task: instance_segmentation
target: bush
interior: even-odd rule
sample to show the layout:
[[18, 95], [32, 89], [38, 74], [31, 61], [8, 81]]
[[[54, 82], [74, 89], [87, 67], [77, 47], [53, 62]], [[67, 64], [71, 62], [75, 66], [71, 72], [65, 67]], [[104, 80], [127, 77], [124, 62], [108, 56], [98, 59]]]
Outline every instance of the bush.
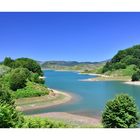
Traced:
[[44, 79], [41, 79], [39, 74], [37, 73], [32, 73], [31, 76], [30, 80], [33, 82], [41, 84], [44, 84], [45, 80], [44, 82]]
[[15, 103], [11, 94], [9, 90], [5, 89], [2, 89], [2, 86], [0, 86], [0, 128], [10, 128], [21, 127], [23, 125], [24, 119], [21, 113], [16, 110], [16, 107], [14, 103]]
[[140, 72], [139, 71], [135, 73], [132, 75], [132, 81], [139, 81], [140, 79]]
[[14, 68], [23, 67], [21, 68], [26, 68], [30, 71], [34, 73], [38, 73], [39, 75], [43, 75], [43, 73], [40, 66], [36, 61], [29, 58], [19, 58], [15, 60], [14, 64]]
[[30, 71], [28, 69], [24, 68], [17, 68], [13, 70], [12, 70], [10, 74], [9, 82], [10, 88], [11, 89], [14, 91], [16, 91], [18, 89], [24, 88], [26, 85], [27, 80], [30, 76]]
[[8, 104], [2, 103], [0, 105], [0, 128], [11, 128], [22, 127], [24, 122], [24, 119], [22, 115], [12, 106]]
[[33, 83], [28, 81], [27, 86], [26, 87], [22, 89], [18, 89], [18, 90], [14, 92], [14, 96], [16, 99], [20, 98], [31, 97], [35, 97], [39, 96], [48, 95], [49, 93], [48, 89], [44, 86], [39, 84]]
[[32, 118], [27, 117], [26, 116], [25, 121], [22, 127], [25, 128], [70, 128], [70, 126], [69, 125], [64, 123], [65, 122], [59, 121], [57, 121], [51, 120], [47, 118], [36, 118], [38, 117]]
[[0, 65], [0, 76], [1, 76], [9, 72], [10, 70], [10, 68], [8, 66]]
[[4, 65], [9, 67], [13, 67], [14, 62], [15, 61], [10, 58], [10, 57], [6, 57], [3, 62]]
[[10, 105], [14, 105], [14, 101], [12, 95], [13, 94], [9, 92], [11, 91], [4, 89], [3, 90], [1, 86], [0, 89], [0, 103], [5, 103]]
[[125, 64], [120, 62], [116, 62], [113, 66], [113, 69], [117, 70], [118, 69], [125, 69], [126, 67], [126, 65]]
[[105, 109], [102, 115], [102, 122], [104, 127], [107, 128], [133, 128], [137, 127], [139, 119], [138, 117], [137, 108], [135, 103], [132, 97], [129, 97], [129, 96], [125, 94], [123, 94], [116, 96], [117, 97], [113, 100], [108, 102], [107, 103], [105, 107]]

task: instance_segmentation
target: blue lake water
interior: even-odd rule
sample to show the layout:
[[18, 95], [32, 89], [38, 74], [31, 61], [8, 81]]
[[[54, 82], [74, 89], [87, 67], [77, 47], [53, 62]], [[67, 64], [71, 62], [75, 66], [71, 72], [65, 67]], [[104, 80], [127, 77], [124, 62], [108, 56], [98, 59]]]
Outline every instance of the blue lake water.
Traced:
[[89, 78], [94, 77], [94, 76], [79, 74], [77, 72], [61, 71], [46, 70], [44, 72], [46, 79], [46, 83], [45, 83], [48, 87], [66, 92], [68, 92], [74, 96], [75, 96], [76, 100], [63, 104], [55, 106], [48, 108], [39, 109], [37, 110], [27, 111], [26, 114], [32, 114], [50, 112], [68, 112], [72, 113], [85, 115], [87, 116], [100, 115], [104, 108], [107, 101], [114, 98], [117, 94], [123, 93], [127, 93], [132, 96], [135, 100], [138, 107], [140, 108], [140, 86], [129, 85], [122, 83], [124, 82], [116, 81], [98, 81], [94, 82], [80, 81], [80, 80]]

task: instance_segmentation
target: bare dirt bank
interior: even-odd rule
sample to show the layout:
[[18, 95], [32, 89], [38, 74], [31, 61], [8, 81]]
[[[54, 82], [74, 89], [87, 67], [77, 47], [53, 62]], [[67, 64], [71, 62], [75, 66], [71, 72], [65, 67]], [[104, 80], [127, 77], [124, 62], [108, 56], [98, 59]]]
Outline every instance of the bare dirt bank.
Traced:
[[33, 117], [40, 117], [44, 118], [46, 117], [59, 120], [62, 120], [71, 124], [77, 125], [77, 127], [85, 126], [89, 127], [87, 126], [91, 127], [89, 126], [93, 127], [91, 126], [97, 127], [101, 127], [101, 119], [99, 118], [95, 118], [84, 116], [72, 114], [64, 112], [49, 112], [51, 113], [46, 113], [40, 114], [30, 115]]
[[92, 76], [98, 76], [96, 77], [91, 78], [80, 80], [81, 81], [86, 81], [90, 82], [101, 81], [129, 81], [130, 79], [130, 77], [126, 76], [111, 76], [100, 74], [84, 73], [85, 74], [92, 75], [90, 76], [94, 75]]
[[123, 83], [127, 84], [140, 86], [140, 81], [130, 81], [126, 82]]
[[41, 108], [45, 108], [50, 107], [56, 105], [62, 104], [68, 102], [72, 100], [72, 96], [69, 94], [61, 91], [55, 90], [52, 91], [54, 92], [50, 94], [45, 96], [37, 97], [26, 98], [18, 99], [16, 101], [17, 109], [21, 111], [32, 110]]

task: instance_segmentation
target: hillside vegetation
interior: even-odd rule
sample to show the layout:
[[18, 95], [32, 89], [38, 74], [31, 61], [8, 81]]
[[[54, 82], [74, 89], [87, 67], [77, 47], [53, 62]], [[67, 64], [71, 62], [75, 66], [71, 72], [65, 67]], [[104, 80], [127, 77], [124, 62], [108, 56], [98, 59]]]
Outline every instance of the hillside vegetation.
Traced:
[[121, 76], [131, 76], [135, 75], [137, 76], [139, 72], [140, 66], [140, 45], [136, 45], [132, 47], [124, 50], [120, 50], [111, 60], [112, 61], [107, 62], [105, 66], [103, 67], [102, 72], [103, 73], [108, 75]]
[[15, 99], [31, 97], [37, 97], [46, 95], [50, 94], [48, 89], [44, 84], [44, 80], [39, 77], [44, 75], [39, 64], [35, 61], [31, 59], [27, 58], [19, 58], [15, 60], [12, 59], [7, 57], [0, 65], [0, 128], [63, 128], [72, 127], [60, 121], [53, 120], [53, 121], [47, 118], [29, 118], [24, 116], [21, 112], [17, 110], [17, 107], [15, 103]]

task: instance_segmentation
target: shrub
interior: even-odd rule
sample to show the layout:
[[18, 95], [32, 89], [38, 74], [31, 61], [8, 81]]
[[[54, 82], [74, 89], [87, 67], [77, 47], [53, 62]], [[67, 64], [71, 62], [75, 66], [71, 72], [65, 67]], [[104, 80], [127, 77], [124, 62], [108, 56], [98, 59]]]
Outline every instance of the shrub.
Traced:
[[133, 128], [137, 127], [139, 119], [138, 117], [137, 108], [135, 103], [132, 97], [130, 97], [126, 94], [122, 94], [117, 96], [116, 97], [114, 100], [107, 102], [107, 103], [105, 107], [105, 109], [102, 115], [102, 122], [104, 127], [107, 128]]
[[116, 62], [113, 66], [113, 69], [117, 70], [118, 69], [125, 69], [126, 67], [126, 65], [125, 64], [120, 62]]
[[36, 118], [38, 117], [32, 118], [27, 117], [26, 116], [25, 121], [22, 127], [25, 128], [69, 128], [72, 126], [68, 126], [70, 125], [63, 123], [65, 122], [59, 121], [57, 121], [51, 120], [47, 118]]
[[132, 81], [139, 81], [140, 79], [140, 71], [138, 71], [132, 75]]
[[44, 79], [41, 79], [39, 74], [37, 73], [32, 73], [31, 76], [30, 80], [33, 82], [41, 84], [44, 84], [45, 80], [44, 82]]
[[28, 81], [27, 86], [26, 87], [22, 89], [18, 89], [18, 90], [14, 92], [14, 96], [16, 99], [20, 98], [31, 97], [35, 97], [39, 96], [48, 95], [49, 93], [48, 89], [44, 86], [39, 84], [33, 83]]
[[9, 72], [10, 70], [10, 68], [8, 66], [0, 65], [0, 76], [1, 76]]
[[10, 57], [6, 57], [3, 62], [4, 65], [9, 67], [13, 67], [14, 62], [15, 61], [10, 58]]
[[20, 127], [23, 125], [24, 119], [21, 113], [16, 110], [16, 107], [14, 103], [15, 103], [13, 99], [12, 94], [9, 90], [5, 89], [2, 89], [2, 86], [0, 86], [0, 128], [8, 128], [13, 127], [11, 128]]
[[14, 101], [12, 96], [12, 92], [11, 94], [10, 91], [6, 89], [2, 89], [2, 87], [0, 87], [0, 103], [5, 103], [10, 105], [14, 105]]
[[8, 104], [2, 103], [0, 105], [0, 128], [11, 128], [22, 127], [24, 122], [24, 119], [21, 113], [20, 113], [12, 106]]
[[16, 91], [18, 89], [24, 88], [26, 85], [27, 80], [30, 76], [30, 71], [28, 69], [24, 68], [17, 68], [13, 70], [12, 70], [10, 74], [9, 85], [10, 85], [10, 89], [13, 89], [11, 90]]

